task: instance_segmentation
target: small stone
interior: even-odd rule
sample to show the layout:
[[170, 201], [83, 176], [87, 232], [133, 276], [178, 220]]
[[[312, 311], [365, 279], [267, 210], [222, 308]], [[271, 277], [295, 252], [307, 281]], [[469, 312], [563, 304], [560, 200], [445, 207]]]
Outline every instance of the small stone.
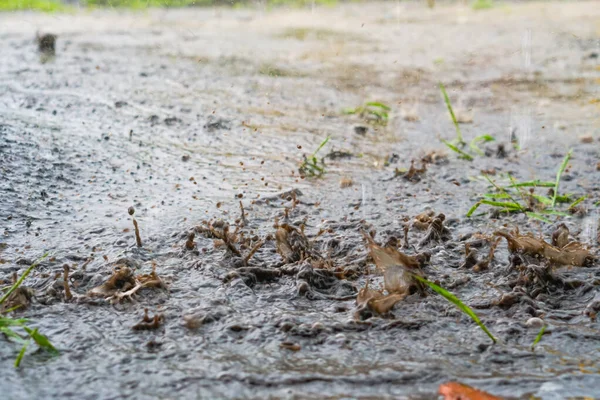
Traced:
[[578, 137], [581, 143], [590, 144], [588, 143], [593, 143], [593, 139], [592, 135], [583, 135]]
[[528, 327], [535, 328], [540, 328], [544, 325], [544, 321], [540, 318], [536, 317], [531, 317], [533, 318], [528, 319], [526, 323], [527, 328]]

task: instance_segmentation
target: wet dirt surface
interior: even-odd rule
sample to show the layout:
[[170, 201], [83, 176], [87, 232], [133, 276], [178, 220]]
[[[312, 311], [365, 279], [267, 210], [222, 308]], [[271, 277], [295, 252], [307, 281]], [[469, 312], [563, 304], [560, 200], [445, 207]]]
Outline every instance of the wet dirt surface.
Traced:
[[[480, 171], [510, 172], [519, 180], [552, 180], [568, 147], [575, 150], [561, 184], [561, 193], [588, 194], [586, 216], [562, 218], [575, 239], [597, 249], [600, 144], [598, 127], [600, 11], [595, 2], [509, 4], [479, 13], [462, 6], [440, 6], [432, 11], [419, 4], [374, 4], [287, 11], [208, 9], [80, 12], [73, 15], [0, 14], [0, 219], [2, 223], [0, 278], [7, 281], [47, 251], [52, 253], [24, 283], [37, 291], [32, 304], [22, 313], [62, 352], [58, 358], [30, 350], [18, 371], [12, 367], [17, 348], [4, 343], [0, 348], [1, 388], [7, 398], [357, 398], [434, 398], [440, 383], [456, 379], [504, 397], [556, 399], [600, 394], [598, 355], [600, 327], [585, 311], [596, 310], [600, 267], [560, 267], [542, 289], [513, 283], [520, 275], [511, 265], [506, 239], [500, 242], [490, 268], [479, 273], [463, 267], [465, 235], [513, 229], [543, 235], [548, 242], [557, 225], [527, 219], [526, 215], [464, 218], [467, 211], [488, 189]], [[356, 295], [369, 279], [373, 288], [384, 282], [369, 259], [361, 229], [374, 230], [380, 245], [393, 236], [404, 242], [404, 223], [427, 208], [446, 214], [447, 240], [420, 243], [426, 232], [410, 229], [408, 255], [427, 250], [432, 257], [422, 271], [471, 305], [501, 343], [495, 344], [467, 317], [432, 291], [425, 299], [414, 293], [395, 305], [390, 316], [355, 319]], [[443, 81], [458, 111], [473, 115], [473, 123], [460, 125], [467, 139], [488, 132], [509, 148], [507, 158], [496, 158], [497, 143], [489, 145], [493, 155], [468, 162], [447, 153], [448, 163], [430, 164], [419, 179], [393, 178], [395, 168], [404, 168], [434, 150], [446, 152], [438, 139], [455, 135], [436, 82]], [[125, 264], [137, 274], [149, 274], [153, 268], [168, 288], [143, 288], [130, 300], [111, 302], [84, 295], [107, 280], [116, 266]], [[312, 242], [312, 260], [283, 262], [275, 247], [276, 220], [298, 226], [305, 220], [305, 234]], [[320, 155], [336, 150], [352, 156], [326, 160], [326, 174], [320, 179], [301, 178], [297, 166], [328, 136], [332, 137]], [[340, 110], [377, 99], [393, 107], [387, 127], [374, 127]], [[208, 230], [203, 222], [221, 220], [238, 230], [235, 248], [244, 257], [263, 239], [264, 243], [246, 264]], [[36, 30], [57, 34], [56, 58], [42, 64], [34, 38]], [[549, 328], [534, 352], [529, 348], [540, 328], [525, 325], [531, 317], [543, 317]], [[69, 264], [72, 300], [64, 301], [63, 265]], [[155, 330], [139, 324], [145, 311], [159, 316]], [[129, 206], [139, 224], [143, 246], [137, 248]], [[509, 144], [511, 130], [520, 138], [521, 151], [512, 150]], [[582, 143], [581, 135], [592, 135], [592, 143]], [[241, 221], [240, 201], [244, 204], [245, 222]], [[196, 235], [186, 249], [189, 232]]]

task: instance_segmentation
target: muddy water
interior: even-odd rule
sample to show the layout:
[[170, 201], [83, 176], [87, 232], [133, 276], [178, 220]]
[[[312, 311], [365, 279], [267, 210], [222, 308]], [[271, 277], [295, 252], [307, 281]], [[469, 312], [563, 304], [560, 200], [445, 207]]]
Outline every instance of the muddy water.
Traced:
[[[489, 305], [510, 290], [509, 252], [503, 241], [489, 270], [478, 274], [462, 268], [464, 235], [476, 232], [489, 234], [506, 225], [548, 236], [554, 227], [515, 216], [464, 218], [465, 213], [487, 187], [480, 170], [510, 172], [518, 179], [552, 179], [565, 151], [572, 146], [574, 153], [561, 190], [590, 196], [587, 216], [565, 220], [574, 238], [596, 246], [598, 187], [598, 99], [600, 10], [592, 1], [569, 4], [512, 4], [476, 13], [465, 7], [439, 7], [432, 11], [417, 4], [375, 4], [289, 11], [206, 9], [133, 12], [82, 12], [69, 15], [0, 14], [0, 158], [1, 277], [7, 279], [47, 251], [52, 253], [25, 283], [36, 290], [36, 301], [22, 314], [49, 337], [62, 354], [55, 358], [31, 350], [19, 371], [11, 368], [17, 349], [5, 343], [0, 349], [3, 393], [10, 398], [349, 398], [434, 398], [439, 383], [457, 379], [502, 396], [551, 399], [600, 394], [598, 356], [599, 326], [583, 313], [597, 293], [598, 266], [561, 270], [568, 278], [589, 283], [583, 290], [553, 290], [551, 295], [501, 308]], [[323, 229], [330, 231], [315, 239], [315, 249], [338, 265], [363, 271], [370, 265], [359, 228], [372, 226], [381, 242], [392, 236], [403, 238], [403, 220], [429, 208], [445, 213], [452, 240], [423, 247], [433, 255], [424, 272], [473, 306], [501, 343], [496, 345], [466, 317], [438, 296], [411, 296], [394, 307], [393, 316], [355, 321], [353, 296], [366, 282], [365, 275], [347, 281], [311, 279], [310, 273], [286, 274], [270, 282], [224, 278], [236, 268], [235, 258], [203, 234], [196, 234], [196, 252], [183, 250], [187, 234], [206, 220], [221, 219], [235, 225], [241, 199], [246, 213], [245, 235], [266, 238], [288, 207], [290, 221], [305, 221], [309, 239]], [[504, 158], [478, 157], [471, 164], [448, 154], [449, 162], [429, 166], [420, 183], [394, 178], [394, 171], [434, 150], [445, 150], [437, 138], [452, 139], [454, 132], [436, 85], [443, 80], [460, 115], [473, 114], [473, 123], [461, 125], [466, 139], [487, 132], [506, 144], [514, 130], [523, 149]], [[80, 296], [105, 281], [120, 261], [148, 274], [154, 262], [170, 289], [144, 289], [133, 300], [112, 305], [102, 301], [63, 301], [62, 278], [54, 279], [66, 263], [72, 268], [71, 289]], [[340, 113], [367, 100], [381, 100], [394, 108], [388, 126], [354, 133], [363, 120]], [[297, 169], [303, 154], [310, 154], [326, 136], [332, 137], [321, 155], [337, 150], [353, 154], [350, 158], [329, 159], [322, 179], [301, 179]], [[42, 64], [33, 41], [36, 30], [58, 34], [56, 58]], [[283, 262], [269, 239], [250, 261], [251, 266], [280, 268]], [[164, 315], [164, 326], [155, 331], [133, 331], [145, 308]], [[538, 331], [524, 325], [531, 316], [543, 316], [550, 327], [534, 353], [529, 348]], [[128, 206], [135, 206], [144, 247], [136, 247]], [[297, 204], [276, 195], [298, 188]], [[192, 330], [184, 324], [186, 316], [202, 322]], [[410, 243], [416, 246], [423, 233], [409, 233]], [[280, 347], [282, 341], [300, 346], [299, 352]], [[580, 143], [580, 135], [592, 135], [594, 143]], [[351, 178], [353, 186], [340, 188], [341, 178]], [[370, 275], [371, 285], [382, 283], [382, 277]], [[307, 280], [309, 292], [300, 289]]]

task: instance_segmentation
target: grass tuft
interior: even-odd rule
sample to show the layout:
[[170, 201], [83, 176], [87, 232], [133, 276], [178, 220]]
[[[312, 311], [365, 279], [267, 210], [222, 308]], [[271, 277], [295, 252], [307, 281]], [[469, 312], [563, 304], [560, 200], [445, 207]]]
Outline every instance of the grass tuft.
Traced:
[[391, 107], [381, 102], [365, 102], [364, 104], [358, 107], [345, 109], [343, 111], [344, 114], [351, 115], [358, 115], [363, 118], [368, 122], [379, 125], [385, 126], [389, 121], [389, 114], [391, 111]]
[[329, 142], [330, 136], [327, 136], [321, 143], [317, 149], [313, 153], [309, 158], [305, 156], [303, 161], [299, 168], [300, 174], [311, 177], [321, 177], [325, 172], [325, 166], [323, 160], [319, 161], [316, 156], [319, 151]]
[[[26, 324], [28, 319], [20, 318], [13, 318], [0, 314], [0, 331], [9, 339], [23, 345], [15, 360], [14, 367], [19, 367], [29, 344], [33, 341], [41, 348], [54, 355], [58, 354], [57, 350], [45, 336], [38, 332], [38, 329], [31, 329]], [[6, 292], [0, 299], [0, 306], [4, 303], [14, 291], [18, 289], [26, 278], [36, 266], [48, 256], [47, 253], [31, 265], [25, 272]], [[17, 328], [22, 328], [28, 335], [19, 334], [14, 330]], [[7, 314], [15, 310], [17, 306], [6, 311], [4, 314]]]
[[571, 157], [572, 153], [572, 148], [565, 156], [558, 171], [557, 172], [555, 185], [554, 190], [554, 194], [552, 204], [553, 208], [556, 204], [561, 176], [562, 174], [565, 170]]
[[457, 137], [455, 141], [455, 144], [463, 148], [465, 144], [461, 130], [453, 109], [451, 102], [444, 86], [440, 81], [439, 86], [441, 91], [446, 105], [451, 118], [456, 130]]
[[[548, 216], [567, 217], [571, 215], [567, 212], [574, 210], [577, 205], [584, 201], [587, 197], [583, 196], [573, 200], [573, 196], [569, 194], [560, 195], [558, 191], [561, 177], [567, 166], [572, 154], [571, 149], [564, 158], [557, 172], [555, 182], [537, 180], [533, 180], [524, 182], [518, 182], [509, 174], [510, 184], [504, 187], [498, 185], [486, 175], [483, 177], [495, 188], [495, 192], [484, 193], [481, 199], [476, 202], [468, 211], [466, 216], [471, 217], [480, 206], [487, 205], [501, 210], [499, 211], [510, 213], [524, 213], [530, 218], [539, 220], [548, 223], [554, 222]], [[537, 187], [544, 188], [553, 188], [553, 193], [549, 196], [535, 194], [534, 191]], [[570, 204], [566, 210], [558, 209], [558, 204]], [[529, 191], [524, 191], [523, 188], [529, 188]]]
[[[473, 162], [474, 158], [473, 155], [462, 149], [466, 146], [459, 123], [452, 106], [451, 101], [444, 86], [440, 81], [439, 86], [443, 98], [456, 131], [456, 139], [449, 141], [442, 139], [441, 140], [448, 148], [458, 154], [458, 158]], [[482, 156], [486, 154], [479, 148], [479, 144], [491, 142], [497, 140], [491, 135], [487, 134], [483, 134], [472, 139], [469, 144], [469, 148], [473, 154], [476, 154]]]

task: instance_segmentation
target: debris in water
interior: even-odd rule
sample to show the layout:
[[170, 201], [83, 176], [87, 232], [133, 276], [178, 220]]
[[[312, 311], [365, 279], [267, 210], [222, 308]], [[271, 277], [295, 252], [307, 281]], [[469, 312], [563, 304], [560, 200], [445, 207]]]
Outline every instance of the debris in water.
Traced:
[[449, 382], [443, 384], [439, 386], [438, 393], [443, 396], [444, 396], [444, 400], [502, 400], [501, 398], [479, 390], [467, 385], [456, 382]]
[[188, 250], [194, 250], [196, 246], [194, 242], [195, 237], [195, 233], [194, 232], [190, 232], [192, 233], [189, 233], [187, 240], [185, 244], [185, 248]]
[[342, 188], [342, 189], [351, 187], [353, 184], [352, 178], [344, 177], [340, 180], [340, 188]]
[[64, 283], [64, 287], [65, 297], [66, 301], [70, 301], [73, 297], [69, 286], [69, 267], [66, 263], [63, 267], [64, 273], [63, 279]]
[[566, 246], [569, 242], [569, 231], [565, 224], [562, 222], [552, 234], [552, 245], [558, 248], [562, 248]]
[[432, 210], [427, 210], [423, 212], [414, 217], [412, 224], [413, 227], [419, 230], [424, 230], [428, 229], [436, 213]]
[[159, 328], [164, 322], [164, 318], [162, 314], [156, 314], [151, 318], [148, 313], [147, 307], [144, 311], [144, 315], [141, 322], [138, 323], [131, 328], [134, 330], [155, 330]]
[[408, 294], [408, 292], [400, 294], [401, 293], [392, 293], [387, 295], [378, 290], [370, 289], [367, 284], [365, 287], [360, 290], [357, 296], [356, 301], [358, 308], [355, 314], [355, 318], [359, 320], [365, 320], [373, 316], [373, 312], [376, 315], [385, 315], [400, 301], [404, 299]]
[[43, 34], [43, 35], [38, 32], [36, 35], [36, 39], [38, 46], [38, 50], [42, 55], [49, 56], [54, 56], [56, 51], [56, 43], [57, 35], [53, 34]]
[[284, 223], [279, 226], [275, 234], [277, 251], [286, 263], [292, 263], [306, 259], [310, 255], [309, 242], [303, 231]]
[[440, 213], [434, 218], [433, 218], [423, 239], [419, 243], [419, 248], [427, 245], [431, 243], [436, 243], [448, 241], [451, 237], [450, 231], [444, 225], [445, 215]]
[[[499, 231], [494, 234], [503, 237], [507, 240], [510, 253], [522, 254], [536, 258], [544, 258], [552, 263], [562, 265], [585, 266], [591, 266], [596, 258], [580, 243], [572, 241], [560, 248], [554, 246], [541, 239], [536, 238], [531, 235], [521, 235], [517, 232], [510, 233]], [[556, 235], [556, 241], [560, 240], [562, 245], [564, 238], [566, 226], [560, 228], [562, 232]], [[568, 229], [566, 234], [568, 239]]]
[[413, 161], [412, 159], [410, 168], [407, 172], [403, 172], [398, 169], [395, 170], [394, 177], [401, 177], [404, 179], [415, 183], [421, 181], [421, 180], [427, 169], [425, 163], [423, 163], [421, 168], [416, 168], [414, 159]]
[[285, 342], [280, 343], [280, 348], [285, 349], [296, 352], [300, 350], [301, 350], [301, 346], [299, 344], [287, 341]]
[[367, 240], [367, 244], [370, 251], [371, 256], [380, 272], [385, 272], [386, 268], [396, 265], [401, 265], [416, 270], [420, 268], [421, 264], [420, 259], [414, 256], [409, 256], [393, 248], [385, 248], [377, 245], [371, 236], [364, 231], [362, 231], [363, 236]]
[[[33, 289], [21, 285], [14, 290], [6, 299], [3, 303], [0, 304], [0, 314], [4, 314], [9, 310], [19, 309], [23, 309], [29, 306], [34, 295]], [[14, 273], [11, 286], [15, 285], [18, 279], [16, 273]]]
[[437, 150], [433, 150], [425, 154], [421, 159], [422, 162], [426, 164], [443, 164], [448, 162], [448, 156], [446, 152]]
[[108, 297], [114, 294], [118, 291], [127, 291], [135, 286], [135, 278], [131, 269], [126, 266], [122, 265], [116, 267], [111, 277], [103, 284], [90, 290], [87, 295], [94, 297]]
[[354, 128], [354, 132], [359, 135], [364, 136], [366, 135], [368, 131], [368, 127], [364, 126], [355, 126]]

